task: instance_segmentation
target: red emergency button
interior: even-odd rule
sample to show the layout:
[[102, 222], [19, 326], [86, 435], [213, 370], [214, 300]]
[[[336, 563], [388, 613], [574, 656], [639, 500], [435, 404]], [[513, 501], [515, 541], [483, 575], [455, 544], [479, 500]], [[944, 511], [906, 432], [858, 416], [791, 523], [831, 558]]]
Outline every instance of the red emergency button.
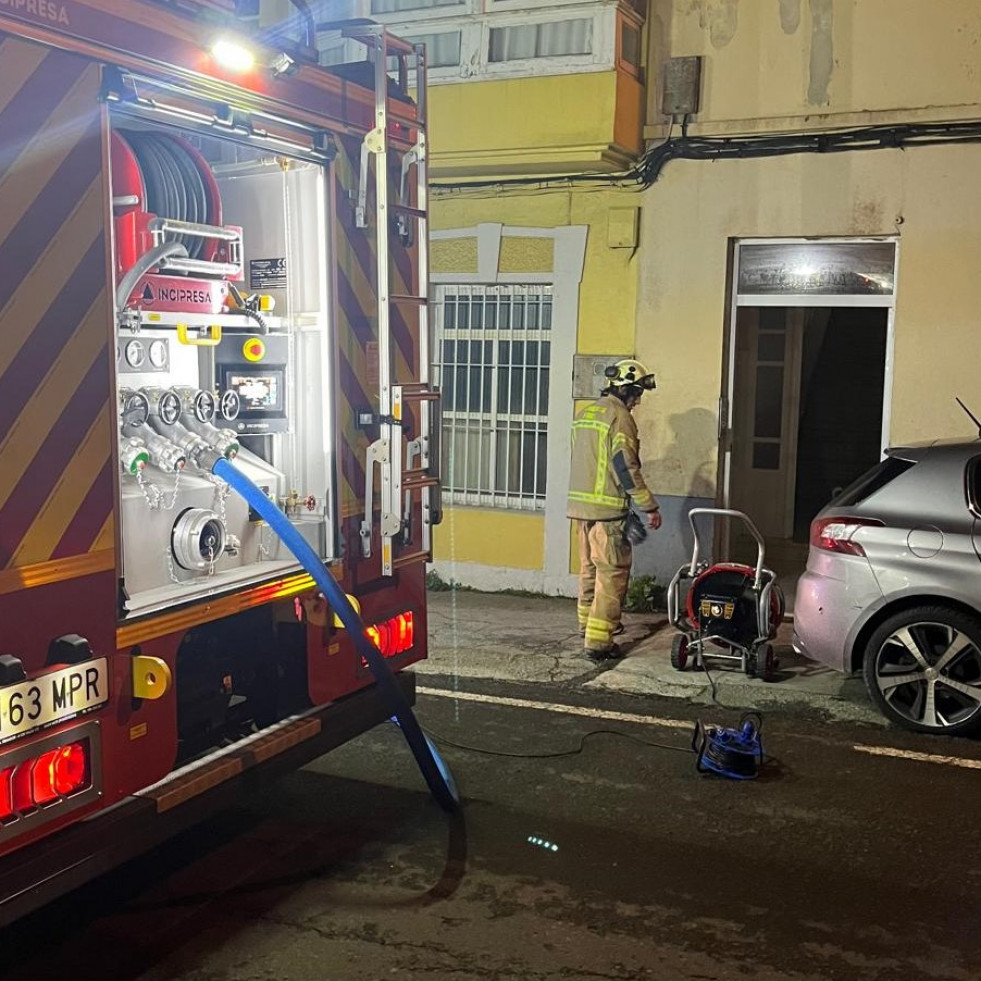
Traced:
[[265, 357], [266, 349], [264, 342], [257, 338], [251, 338], [244, 343], [243, 348], [243, 355], [248, 362], [259, 362]]

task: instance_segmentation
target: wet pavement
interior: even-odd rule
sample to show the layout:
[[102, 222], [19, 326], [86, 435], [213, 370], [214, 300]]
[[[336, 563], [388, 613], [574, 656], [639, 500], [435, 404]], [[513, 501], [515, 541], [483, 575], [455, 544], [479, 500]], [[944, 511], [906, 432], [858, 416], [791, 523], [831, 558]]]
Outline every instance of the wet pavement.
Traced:
[[[760, 781], [740, 784], [698, 776], [686, 748], [696, 711], [710, 721], [733, 723], [738, 716], [716, 707], [693, 709], [677, 699], [626, 696], [543, 684], [523, 685], [427, 676], [419, 716], [441, 742], [467, 802], [459, 818], [449, 819], [428, 800], [396, 728], [383, 727], [278, 783], [250, 807], [230, 812], [7, 930], [0, 938], [3, 981], [71, 978], [75, 981], [300, 981], [423, 978], [462, 981], [596, 981], [705, 979], [981, 979], [981, 933], [977, 928], [976, 818], [981, 804], [981, 744], [921, 738], [849, 722], [827, 722], [819, 713], [773, 711], [763, 721], [767, 752], [774, 755]], [[513, 756], [489, 756], [452, 747], [461, 743]], [[900, 754], [931, 753], [930, 762]]]

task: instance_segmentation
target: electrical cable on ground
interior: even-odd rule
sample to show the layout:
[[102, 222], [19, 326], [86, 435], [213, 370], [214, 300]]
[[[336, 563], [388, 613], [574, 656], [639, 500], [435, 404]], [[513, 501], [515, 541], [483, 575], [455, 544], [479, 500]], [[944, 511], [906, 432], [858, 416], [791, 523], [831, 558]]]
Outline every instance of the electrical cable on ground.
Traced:
[[517, 759], [550, 759], [565, 758], [579, 755], [584, 751], [587, 740], [598, 735], [616, 736], [648, 747], [689, 755], [693, 752], [690, 746], [685, 747], [647, 740], [618, 730], [606, 729], [593, 729], [581, 735], [575, 748], [567, 750], [543, 753], [516, 753], [479, 747], [456, 742], [424, 726], [424, 732], [436, 742], [460, 750], [486, 756]]

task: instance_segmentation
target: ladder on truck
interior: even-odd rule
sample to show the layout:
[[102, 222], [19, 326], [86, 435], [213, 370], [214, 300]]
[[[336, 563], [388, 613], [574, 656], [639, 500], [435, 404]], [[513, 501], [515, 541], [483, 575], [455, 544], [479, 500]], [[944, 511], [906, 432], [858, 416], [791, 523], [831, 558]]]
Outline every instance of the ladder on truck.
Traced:
[[[430, 557], [432, 529], [442, 518], [439, 474], [440, 396], [432, 384], [432, 341], [428, 289], [428, 236], [427, 95], [425, 46], [393, 38], [381, 24], [354, 26], [343, 33], [366, 46], [374, 61], [375, 125], [362, 142], [356, 222], [361, 229], [369, 227], [368, 202], [369, 173], [373, 169], [376, 252], [379, 381], [378, 438], [369, 445], [366, 458], [364, 515], [360, 530], [363, 557], [370, 558], [373, 546], [375, 468], [379, 471], [380, 504], [381, 568], [383, 576], [393, 576], [395, 569]], [[389, 59], [397, 61], [399, 90], [407, 92], [410, 61], [415, 72], [416, 100], [415, 144], [401, 156], [398, 201], [391, 201], [389, 182], [390, 155], [398, 151], [389, 144]], [[418, 311], [418, 380], [398, 380], [393, 377], [392, 310], [401, 307]], [[414, 225], [417, 248], [417, 293], [398, 294], [393, 289], [391, 252], [393, 223], [399, 236], [410, 242]], [[412, 525], [415, 493], [421, 495], [421, 535], [416, 550]], [[403, 426], [407, 408], [413, 407], [418, 429], [411, 441], [403, 441]], [[411, 193], [410, 174], [415, 171], [415, 195]], [[396, 541], [408, 550], [395, 555]]]

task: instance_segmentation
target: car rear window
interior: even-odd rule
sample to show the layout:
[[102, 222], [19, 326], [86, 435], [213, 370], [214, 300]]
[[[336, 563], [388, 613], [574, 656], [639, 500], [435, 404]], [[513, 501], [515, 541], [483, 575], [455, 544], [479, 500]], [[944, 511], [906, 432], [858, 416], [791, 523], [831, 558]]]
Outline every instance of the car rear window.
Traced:
[[849, 507], [858, 505], [886, 486], [915, 465], [913, 461], [906, 460], [895, 457], [888, 457], [867, 472], [838, 495], [831, 503], [831, 507]]

